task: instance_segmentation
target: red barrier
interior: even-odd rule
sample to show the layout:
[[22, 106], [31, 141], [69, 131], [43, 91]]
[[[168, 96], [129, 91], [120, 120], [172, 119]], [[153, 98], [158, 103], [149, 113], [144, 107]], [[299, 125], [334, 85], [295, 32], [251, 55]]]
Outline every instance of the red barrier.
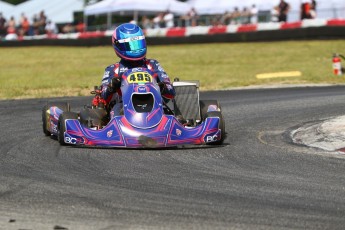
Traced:
[[285, 23], [282, 24], [280, 29], [292, 29], [301, 28], [302, 24], [302, 23], [300, 20], [299, 22]]
[[169, 37], [182, 37], [186, 36], [186, 28], [170, 28], [172, 29], [168, 29], [166, 33], [166, 36]]
[[215, 27], [211, 27], [208, 32], [209, 35], [214, 34], [221, 34], [226, 33], [227, 29], [227, 26], [213, 26]]
[[345, 26], [345, 19], [331, 19], [333, 20], [328, 20], [327, 22], [327, 26]]
[[246, 25], [242, 25], [238, 27], [237, 32], [252, 32], [257, 30], [257, 25], [253, 24], [250, 24]]
[[99, 31], [95, 32], [83, 32], [79, 34], [78, 38], [81, 39], [86, 39], [90, 38], [103, 37], [105, 36], [105, 32], [104, 31], [102, 32]]

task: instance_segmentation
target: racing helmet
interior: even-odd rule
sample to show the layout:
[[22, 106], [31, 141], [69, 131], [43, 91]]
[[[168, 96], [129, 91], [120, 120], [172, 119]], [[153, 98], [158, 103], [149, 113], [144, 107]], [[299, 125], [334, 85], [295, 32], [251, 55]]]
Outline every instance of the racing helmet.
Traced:
[[141, 28], [135, 24], [129, 23], [125, 23], [118, 26], [114, 31], [112, 37], [112, 44], [114, 49], [117, 56], [123, 59], [131, 61], [136, 61], [145, 58], [147, 50], [146, 42], [144, 34]]

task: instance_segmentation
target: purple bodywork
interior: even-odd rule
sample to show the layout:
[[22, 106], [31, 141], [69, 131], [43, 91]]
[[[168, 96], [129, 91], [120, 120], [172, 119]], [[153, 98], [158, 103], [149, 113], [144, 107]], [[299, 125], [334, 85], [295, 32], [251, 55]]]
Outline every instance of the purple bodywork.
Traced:
[[[185, 127], [172, 115], [168, 115], [164, 114], [162, 97], [161, 98], [160, 89], [155, 78], [151, 74], [149, 70], [142, 68], [130, 69], [127, 74], [124, 74], [122, 81], [121, 89], [123, 97], [123, 107], [124, 115], [113, 117], [110, 121], [104, 128], [97, 130], [92, 129], [82, 125], [78, 119], [65, 119], [66, 132], [64, 134], [64, 142], [67, 144], [78, 145], [95, 146], [129, 148], [157, 148], [178, 146], [185, 145], [197, 145], [210, 143], [221, 140], [221, 131], [219, 128], [220, 117], [208, 117], [195, 127]], [[49, 114], [47, 123], [48, 129], [53, 135], [58, 136], [58, 117], [64, 112], [57, 107], [54, 106], [49, 108]], [[212, 105], [207, 109], [210, 111], [217, 111], [217, 106]]]

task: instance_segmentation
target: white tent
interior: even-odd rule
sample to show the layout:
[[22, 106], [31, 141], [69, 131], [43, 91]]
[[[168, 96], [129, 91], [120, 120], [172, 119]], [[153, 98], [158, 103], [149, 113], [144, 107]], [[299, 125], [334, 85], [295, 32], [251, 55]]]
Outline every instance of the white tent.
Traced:
[[148, 13], [152, 13], [163, 12], [168, 10], [175, 14], [181, 15], [186, 13], [190, 9], [190, 5], [188, 3], [180, 2], [176, 0], [144, 0], [146, 1], [140, 0], [104, 0], [98, 3], [85, 7], [84, 14], [87, 15], [92, 15], [103, 14], [124, 12], [131, 13], [135, 12]]
[[94, 15], [107, 14], [111, 5], [114, 0], [103, 0], [103, 1], [90, 5], [86, 6], [84, 10], [84, 14], [87, 15]]
[[1, 12], [3, 16], [7, 19], [8, 19], [12, 16], [11, 14], [14, 10], [15, 6], [6, 2], [0, 1], [0, 14]]
[[48, 19], [49, 19], [56, 23], [64, 23], [73, 21], [73, 13], [76, 11], [83, 11], [84, 7], [84, 0], [63, 0], [65, 1], [57, 0], [31, 0], [26, 2], [25, 2], [15, 6], [14, 9], [7, 13], [6, 15], [14, 16], [17, 21], [19, 20], [22, 13], [24, 13], [31, 22], [33, 17], [33, 16], [38, 14], [43, 10]]
[[224, 0], [210, 0], [206, 1], [200, 0], [194, 0], [189, 2], [195, 9], [198, 14], [201, 15], [205, 15], [222, 14], [227, 11], [232, 11], [235, 7], [239, 7], [243, 5], [243, 3], [247, 1], [248, 0], [242, 0], [238, 2], [234, 1]]

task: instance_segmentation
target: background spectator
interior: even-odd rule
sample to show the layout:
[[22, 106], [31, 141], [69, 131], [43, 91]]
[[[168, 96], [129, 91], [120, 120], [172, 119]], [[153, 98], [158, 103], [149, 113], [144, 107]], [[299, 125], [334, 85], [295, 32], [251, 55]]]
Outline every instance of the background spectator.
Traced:
[[280, 2], [278, 6], [278, 21], [281, 22], [287, 22], [287, 16], [290, 9], [290, 5], [286, 2], [284, 0], [280, 0]]
[[150, 19], [145, 15], [143, 16], [142, 17], [140, 23], [142, 28], [145, 29], [153, 28], [152, 27], [152, 23]]
[[311, 14], [311, 18], [316, 18], [316, 8], [317, 4], [316, 0], [312, 0], [310, 14]]
[[166, 28], [170, 28], [174, 27], [174, 16], [170, 11], [166, 11], [163, 17], [163, 22], [164, 20], [165, 26]]
[[72, 24], [68, 23], [66, 24], [62, 27], [62, 32], [65, 33], [70, 33], [74, 32], [74, 26], [73, 28]]
[[181, 19], [184, 20], [185, 23], [184, 23], [186, 27], [191, 26], [195, 26], [197, 25], [197, 21], [198, 15], [195, 9], [195, 8], [192, 7], [187, 13], [187, 14], [182, 16]]
[[12, 34], [16, 33], [16, 22], [13, 16], [12, 15], [9, 21], [8, 20], [7, 30], [7, 34]]
[[33, 31], [33, 35], [38, 35], [39, 33], [39, 20], [37, 15], [35, 14], [33, 17], [32, 21], [33, 21], [32, 25]]
[[241, 24], [248, 24], [250, 21], [250, 12], [248, 8], [246, 7], [244, 7], [241, 13]]
[[311, 1], [307, 0], [302, 0], [301, 7], [301, 20], [307, 19], [311, 19], [311, 13], [310, 15], [311, 5]]
[[231, 24], [240, 24], [241, 22], [241, 13], [238, 8], [239, 7], [235, 7], [234, 10], [231, 15]]
[[258, 23], [258, 9], [254, 3], [251, 7], [250, 12], [250, 22], [251, 24], [255, 24]]
[[[225, 13], [220, 17], [220, 24], [225, 25], [226, 25], [230, 24], [231, 20], [231, 12], [227, 11], [223, 12]], [[214, 23], [211, 24], [215, 25]]]
[[0, 37], [3, 36], [5, 36], [7, 32], [6, 27], [6, 20], [3, 16], [1, 12], [0, 13]]
[[156, 28], [161, 28], [161, 26], [163, 19], [163, 13], [158, 13], [160, 14], [156, 15], [157, 16], [153, 18], [153, 27]]
[[20, 29], [19, 30], [19, 34], [20, 36], [29, 35], [30, 24], [29, 21], [25, 15], [23, 15], [21, 19]]
[[38, 22], [38, 26], [39, 34], [43, 34], [45, 33], [45, 29], [46, 23], [47, 18], [44, 12], [45, 11], [41, 11], [39, 15]]
[[45, 27], [45, 31], [48, 36], [50, 36], [58, 33], [58, 30], [56, 24], [50, 20], [48, 20]]
[[85, 23], [81, 21], [78, 21], [75, 26], [75, 30], [78, 32], [85, 32]]

